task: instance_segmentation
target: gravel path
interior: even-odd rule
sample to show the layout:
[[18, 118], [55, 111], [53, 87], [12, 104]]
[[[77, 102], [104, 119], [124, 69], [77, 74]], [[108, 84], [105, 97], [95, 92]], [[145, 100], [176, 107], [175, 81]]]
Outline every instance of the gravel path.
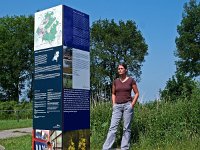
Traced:
[[30, 134], [32, 133], [32, 129], [34, 128], [31, 127], [29, 128], [22, 128], [16, 129], [6, 130], [0, 131], [0, 139], [4, 139], [12, 137], [17, 137], [25, 135]]

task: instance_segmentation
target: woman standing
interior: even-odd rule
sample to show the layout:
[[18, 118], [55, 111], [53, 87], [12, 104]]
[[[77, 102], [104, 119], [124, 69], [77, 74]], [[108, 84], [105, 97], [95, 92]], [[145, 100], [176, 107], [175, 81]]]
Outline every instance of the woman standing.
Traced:
[[[130, 146], [131, 128], [131, 122], [133, 114], [133, 110], [134, 106], [136, 103], [139, 96], [139, 92], [135, 81], [133, 78], [127, 76], [127, 65], [125, 64], [121, 64], [118, 66], [118, 70], [119, 78], [115, 79], [112, 85], [112, 97], [113, 109], [111, 122], [109, 130], [107, 136], [106, 140], [103, 146], [103, 150], [110, 150], [113, 144], [114, 143], [118, 125], [122, 116], [123, 116], [123, 134], [121, 142], [121, 150], [128, 150]], [[134, 98], [131, 97], [131, 95], [132, 89], [135, 94]]]

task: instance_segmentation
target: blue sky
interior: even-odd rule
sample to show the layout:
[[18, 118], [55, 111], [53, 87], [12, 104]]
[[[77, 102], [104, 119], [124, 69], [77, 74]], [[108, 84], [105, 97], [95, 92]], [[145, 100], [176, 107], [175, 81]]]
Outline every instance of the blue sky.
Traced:
[[146, 102], [158, 98], [159, 94], [159, 89], [164, 89], [167, 81], [174, 75], [176, 68], [175, 63], [176, 57], [174, 56], [174, 52], [176, 48], [175, 41], [176, 36], [178, 35], [176, 30], [182, 19], [183, 7], [184, 3], [188, 2], [190, 0], [126, 0], [124, 1], [118, 0], [54, 0], [4, 0], [0, 2], [0, 18], [7, 15], [11, 16], [16, 15], [29, 15], [33, 14], [37, 11], [47, 9], [61, 4], [66, 5], [73, 8], [90, 15], [90, 25], [95, 21], [101, 19], [113, 19], [117, 22], [120, 20], [124, 21], [129, 20], [135, 21], [144, 38], [149, 47], [148, 51], [149, 55], [145, 57], [145, 61], [143, 64], [142, 71], [141, 80], [138, 84], [139, 89], [140, 93], [140, 102]]

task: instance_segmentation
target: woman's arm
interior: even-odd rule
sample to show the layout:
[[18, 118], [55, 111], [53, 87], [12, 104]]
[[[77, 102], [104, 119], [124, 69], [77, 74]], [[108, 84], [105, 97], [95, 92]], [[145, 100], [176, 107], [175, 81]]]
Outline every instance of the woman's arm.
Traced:
[[114, 105], [116, 103], [115, 98], [116, 98], [115, 91], [115, 86], [113, 82], [112, 89], [112, 104]]
[[134, 80], [132, 87], [133, 90], [135, 95], [132, 101], [132, 108], [133, 108], [137, 101], [139, 96], [139, 93], [136, 82]]

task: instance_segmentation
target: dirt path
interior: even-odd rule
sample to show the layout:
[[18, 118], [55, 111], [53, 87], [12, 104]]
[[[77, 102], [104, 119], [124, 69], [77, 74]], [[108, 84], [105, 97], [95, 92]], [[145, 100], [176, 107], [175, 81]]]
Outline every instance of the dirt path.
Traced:
[[28, 128], [22, 128], [16, 129], [6, 130], [0, 131], [0, 139], [4, 139], [12, 137], [17, 137], [29, 134], [33, 133], [32, 132], [32, 127]]

